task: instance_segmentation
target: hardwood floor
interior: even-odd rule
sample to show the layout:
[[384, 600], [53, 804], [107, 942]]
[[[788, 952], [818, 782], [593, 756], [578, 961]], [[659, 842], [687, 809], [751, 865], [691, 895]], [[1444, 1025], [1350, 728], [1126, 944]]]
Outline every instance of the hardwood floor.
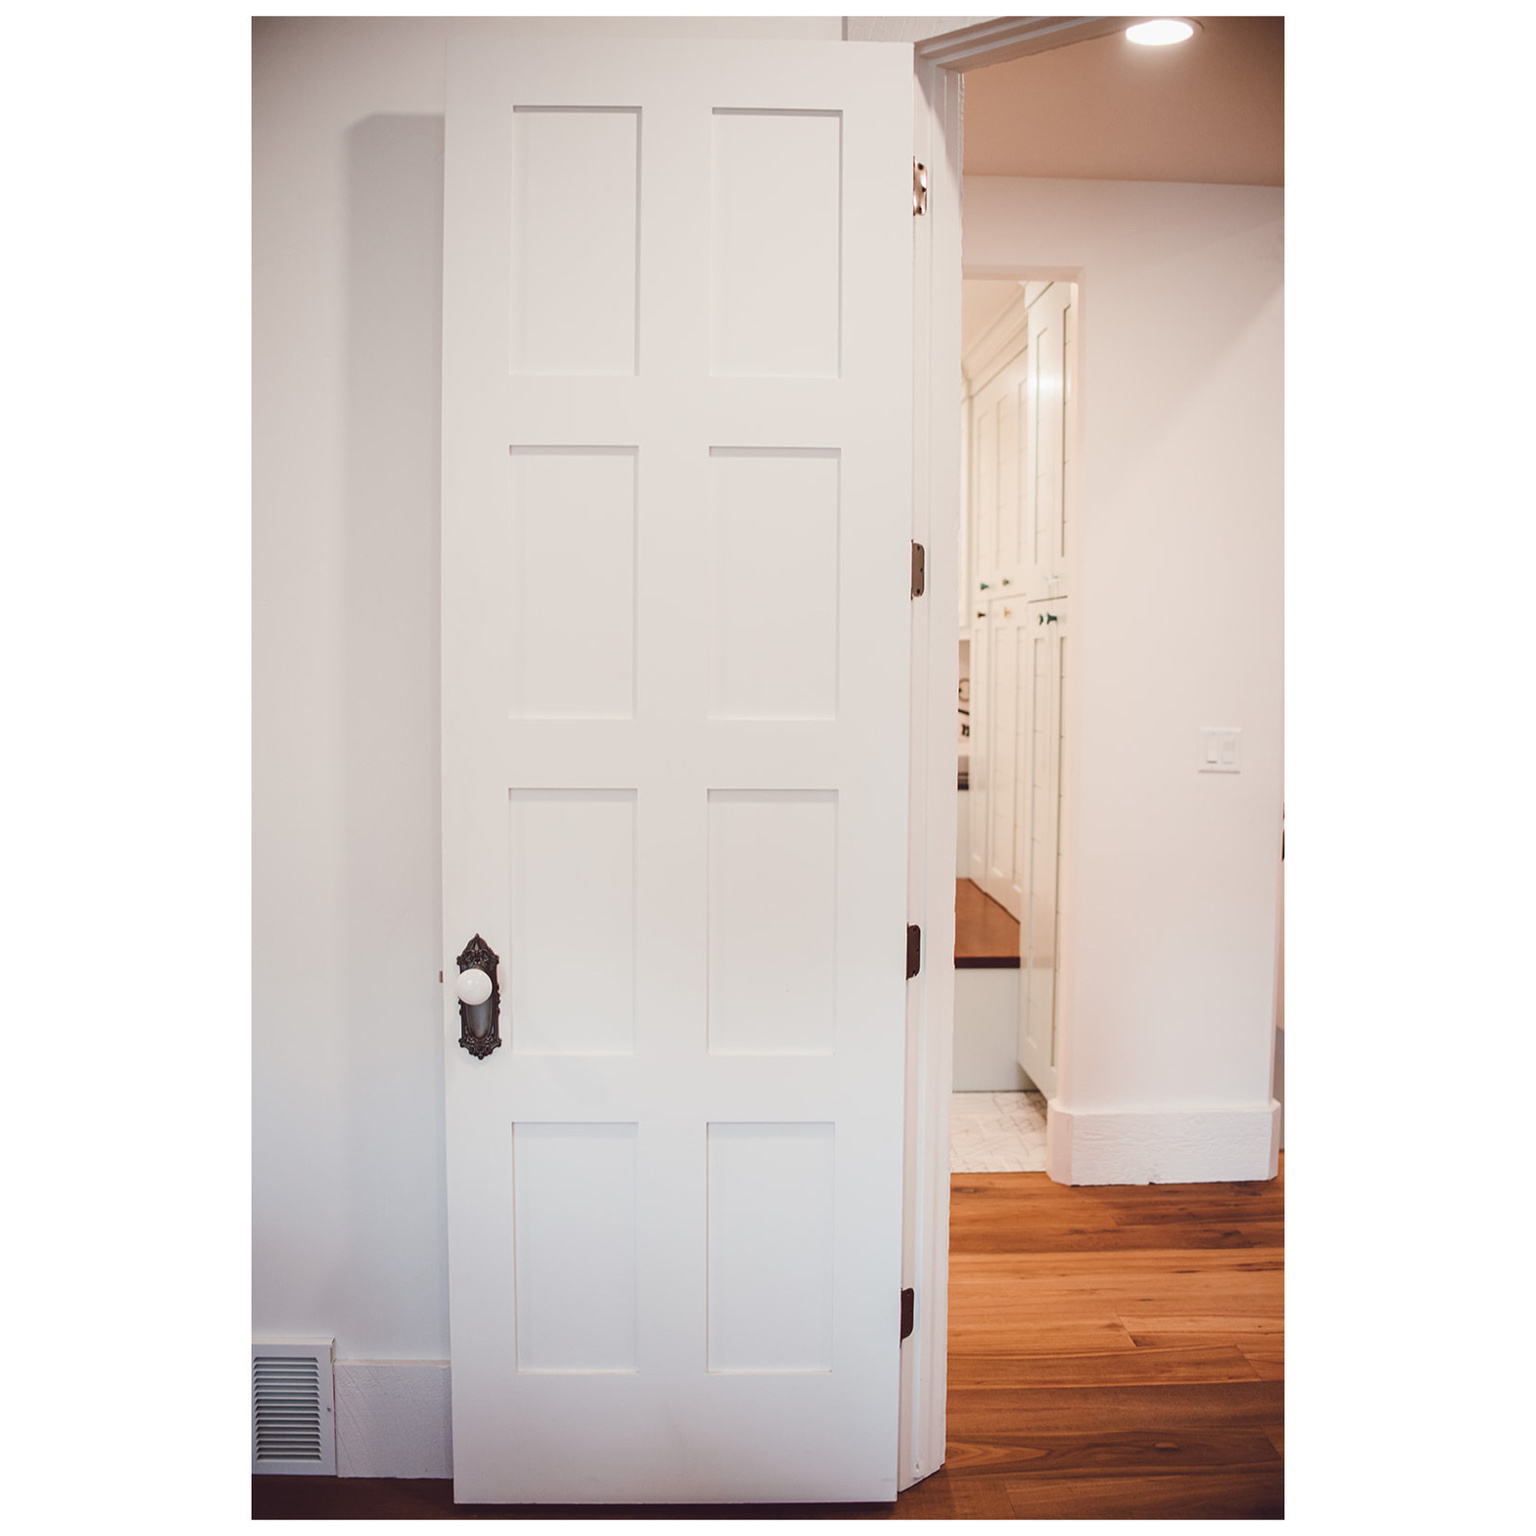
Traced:
[[1280, 1518], [1283, 1514], [1283, 1159], [1281, 1177], [1269, 1183], [1067, 1188], [1040, 1174], [956, 1175], [952, 1178], [948, 1442], [945, 1470], [903, 1495], [914, 1516], [967, 1518]]
[[1019, 924], [1003, 906], [988, 896], [969, 879], [956, 879], [956, 924], [955, 965], [959, 968], [1020, 966]]
[[889, 1506], [505, 1507], [453, 1506], [450, 1482], [253, 1477], [253, 1518], [839, 1518], [843, 1519], [1274, 1518], [1283, 1517], [1284, 1192], [1282, 1176], [1268, 1183], [1072, 1188], [1054, 1184], [1043, 1174], [956, 1174], [952, 1179], [947, 1465]]

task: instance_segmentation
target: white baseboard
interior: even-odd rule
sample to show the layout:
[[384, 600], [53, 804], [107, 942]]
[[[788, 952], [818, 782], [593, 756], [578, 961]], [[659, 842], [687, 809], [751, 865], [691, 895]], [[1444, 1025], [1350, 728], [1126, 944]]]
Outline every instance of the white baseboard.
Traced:
[[1051, 1179], [1064, 1184], [1096, 1185], [1268, 1180], [1278, 1173], [1280, 1104], [1272, 1099], [1268, 1106], [1243, 1109], [1148, 1112], [1067, 1111], [1054, 1101], [1049, 1104], [1047, 1135], [1047, 1168]]
[[334, 1367], [338, 1477], [447, 1478], [452, 1477], [450, 1378], [448, 1361], [355, 1361], [337, 1361]]
[[1284, 1064], [1285, 1031], [1282, 1023], [1275, 1031], [1275, 1054], [1273, 1095], [1281, 1107], [1278, 1135], [1278, 1147], [1282, 1152], [1285, 1146], [1284, 1135], [1284, 1107], [1285, 1097]]

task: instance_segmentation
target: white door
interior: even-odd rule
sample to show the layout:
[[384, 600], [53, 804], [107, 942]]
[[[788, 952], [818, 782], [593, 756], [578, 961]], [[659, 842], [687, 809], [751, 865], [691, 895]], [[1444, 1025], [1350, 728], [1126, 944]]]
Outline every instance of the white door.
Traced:
[[1020, 766], [1022, 795], [1021, 856], [1023, 883], [1020, 942], [1021, 962], [1019, 1060], [1024, 1071], [1047, 1097], [1055, 1095], [1059, 1041], [1058, 968], [1060, 941], [1061, 815], [1063, 743], [1061, 700], [1067, 662], [1067, 601], [1049, 600], [1028, 606], [1021, 630], [1024, 690], [1021, 705], [1027, 743]]
[[[443, 481], [443, 796], [446, 1092], [455, 1492], [461, 1502], [890, 1500], [896, 1496], [905, 981], [911, 438], [911, 48], [894, 44], [491, 41], [451, 51], [446, 139]], [[462, 1047], [455, 960], [476, 933], [496, 953], [500, 1046], [481, 1057]]]

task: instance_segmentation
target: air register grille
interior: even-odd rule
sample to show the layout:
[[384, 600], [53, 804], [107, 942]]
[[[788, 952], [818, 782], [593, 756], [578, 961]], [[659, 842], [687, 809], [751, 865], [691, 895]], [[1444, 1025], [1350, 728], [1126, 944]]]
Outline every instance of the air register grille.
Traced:
[[252, 1465], [255, 1472], [336, 1474], [331, 1340], [318, 1341], [263, 1342], [252, 1346], [253, 1421], [252, 1430]]

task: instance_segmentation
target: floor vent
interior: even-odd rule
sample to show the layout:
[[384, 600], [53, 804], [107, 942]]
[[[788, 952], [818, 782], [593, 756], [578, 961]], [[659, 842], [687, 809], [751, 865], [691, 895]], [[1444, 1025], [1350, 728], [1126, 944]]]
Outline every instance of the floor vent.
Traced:
[[252, 1471], [258, 1473], [336, 1475], [332, 1340], [263, 1340], [252, 1344], [253, 1419], [252, 1424]]

